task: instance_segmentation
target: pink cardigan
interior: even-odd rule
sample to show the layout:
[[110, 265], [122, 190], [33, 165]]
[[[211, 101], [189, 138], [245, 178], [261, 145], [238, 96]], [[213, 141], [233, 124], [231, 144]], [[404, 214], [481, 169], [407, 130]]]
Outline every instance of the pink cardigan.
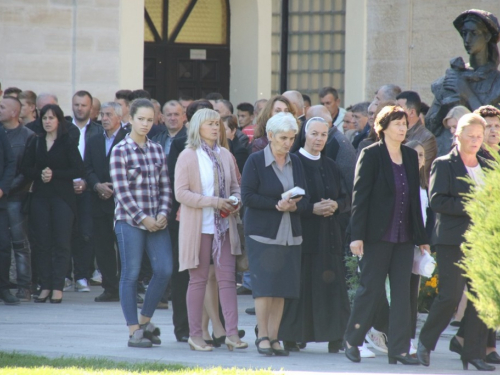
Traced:
[[[217, 207], [217, 202], [219, 198], [214, 196], [203, 196], [199, 168], [198, 156], [195, 149], [186, 148], [179, 156], [175, 169], [175, 195], [177, 200], [181, 203], [180, 210], [179, 251], [179, 271], [196, 268], [199, 264], [199, 255], [201, 239], [202, 217], [202, 207]], [[223, 165], [226, 191], [227, 198], [231, 195], [241, 198], [239, 185], [237, 179], [233, 158], [230, 152], [222, 147], [219, 155]], [[231, 245], [231, 253], [234, 255], [241, 255], [241, 246], [236, 224], [236, 217], [233, 215], [229, 215], [229, 237]]]

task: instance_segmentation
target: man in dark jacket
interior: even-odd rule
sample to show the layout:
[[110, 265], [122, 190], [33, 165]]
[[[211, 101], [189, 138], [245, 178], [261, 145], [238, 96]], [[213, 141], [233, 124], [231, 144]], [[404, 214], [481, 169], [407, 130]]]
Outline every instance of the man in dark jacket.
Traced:
[[[84, 179], [74, 182], [74, 189], [77, 199], [77, 218], [72, 243], [73, 272], [75, 284], [74, 285], [75, 291], [82, 292], [89, 292], [88, 281], [91, 272], [94, 255], [92, 243], [92, 225], [91, 200], [90, 191]], [[85, 154], [85, 149], [88, 141], [95, 135], [104, 133], [102, 126], [90, 120], [90, 116], [92, 107], [92, 97], [90, 93], [82, 90], [75, 93], [72, 99], [73, 119], [73, 123], [78, 129], [80, 134], [79, 138], [78, 147], [83, 161]], [[68, 270], [67, 278], [71, 280], [71, 266]], [[68, 282], [65, 288], [67, 291], [70, 286]]]
[[20, 121], [19, 116], [21, 109], [21, 103], [17, 98], [7, 97], [0, 104], [0, 121], [2, 124], [0, 130], [5, 132], [11, 146], [14, 157], [16, 161], [16, 171], [7, 200], [7, 208], [10, 230], [10, 240], [15, 258], [17, 279], [16, 283], [18, 287], [16, 297], [22, 301], [27, 302], [31, 300], [31, 283], [32, 279], [31, 266], [31, 252], [25, 225], [25, 216], [22, 210], [23, 202], [26, 198], [29, 188], [29, 182], [20, 171], [20, 167], [25, 148], [34, 135], [32, 131], [23, 126]]
[[[11, 242], [4, 240], [10, 238], [9, 225], [9, 220], [7, 210], [7, 196], [10, 190], [16, 169], [16, 160], [13, 153], [5, 131], [0, 131], [0, 240], [0, 300], [3, 300], [5, 304], [10, 305], [19, 304], [19, 299], [11, 294], [9, 288], [9, 273], [11, 262]], [[0, 108], [5, 106], [6, 97], [0, 104]]]
[[185, 116], [182, 105], [177, 100], [170, 100], [163, 107], [163, 116], [165, 124], [166, 125], [163, 130], [152, 138], [152, 140], [158, 143], [162, 146], [167, 158], [170, 152], [171, 145], [174, 139], [182, 137], [186, 135], [186, 129], [184, 125]]
[[117, 256], [115, 248], [116, 240], [113, 227], [114, 212], [115, 206], [109, 168], [110, 153], [113, 147], [126, 137], [127, 132], [121, 125], [121, 105], [114, 102], [108, 102], [101, 105], [101, 117], [103, 129], [102, 133], [96, 134], [89, 139], [86, 145], [84, 161], [86, 172], [88, 189], [91, 195], [94, 245], [95, 253], [98, 267], [102, 275], [102, 285], [104, 292], [95, 298], [95, 302], [104, 302], [119, 301], [119, 282], [117, 270]]

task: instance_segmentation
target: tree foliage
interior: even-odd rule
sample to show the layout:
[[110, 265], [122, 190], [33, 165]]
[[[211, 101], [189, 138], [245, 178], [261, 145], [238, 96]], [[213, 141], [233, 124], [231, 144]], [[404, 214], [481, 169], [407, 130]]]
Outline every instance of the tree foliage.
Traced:
[[462, 245], [464, 256], [460, 266], [465, 270], [466, 275], [470, 278], [472, 289], [475, 295], [468, 293], [468, 297], [473, 301], [481, 319], [492, 329], [500, 328], [500, 154], [491, 151], [497, 161], [492, 164], [492, 169], [484, 169], [484, 186], [475, 185], [471, 178], [467, 180], [473, 185], [470, 193], [466, 195], [465, 209], [472, 219], [472, 223], [465, 235], [466, 240]]

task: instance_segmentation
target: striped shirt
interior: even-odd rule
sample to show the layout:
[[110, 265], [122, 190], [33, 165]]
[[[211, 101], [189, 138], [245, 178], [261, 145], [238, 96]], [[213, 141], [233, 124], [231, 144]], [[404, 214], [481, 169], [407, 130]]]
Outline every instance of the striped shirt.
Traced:
[[131, 225], [145, 230], [146, 228], [141, 222], [148, 216], [155, 218], [160, 214], [167, 217], [171, 208], [172, 196], [167, 167], [166, 158], [162, 148], [159, 144], [153, 142], [148, 139], [142, 148], [128, 135], [112, 149], [110, 161], [110, 173], [113, 186], [116, 206], [115, 211], [115, 221], [122, 220]]

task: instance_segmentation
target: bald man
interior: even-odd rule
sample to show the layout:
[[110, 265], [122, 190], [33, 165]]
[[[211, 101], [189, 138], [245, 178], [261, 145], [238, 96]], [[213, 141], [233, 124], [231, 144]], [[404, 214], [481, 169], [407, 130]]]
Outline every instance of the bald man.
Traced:
[[387, 84], [380, 87], [375, 94], [374, 98], [372, 102], [373, 103], [374, 102], [376, 106], [380, 103], [387, 101], [396, 101], [396, 98], [402, 91], [400, 87], [396, 85], [392, 84]]
[[299, 131], [296, 136], [294, 143], [291, 148], [289, 152], [295, 152], [299, 150], [303, 146], [305, 142], [305, 122], [306, 122], [304, 110], [304, 101], [302, 95], [299, 91], [294, 90], [290, 90], [283, 93], [282, 95], [288, 99], [294, 108], [296, 117], [300, 122], [300, 126]]
[[99, 99], [95, 97], [92, 98], [92, 103], [90, 116], [90, 120], [97, 123], [101, 124], [101, 123], [98, 119], [101, 109], [101, 103]]
[[294, 90], [288, 90], [290, 91], [285, 91], [282, 95], [285, 97], [291, 102], [295, 109], [295, 113], [297, 118], [303, 122], [305, 113], [304, 112], [304, 102], [302, 94], [298, 91]]

